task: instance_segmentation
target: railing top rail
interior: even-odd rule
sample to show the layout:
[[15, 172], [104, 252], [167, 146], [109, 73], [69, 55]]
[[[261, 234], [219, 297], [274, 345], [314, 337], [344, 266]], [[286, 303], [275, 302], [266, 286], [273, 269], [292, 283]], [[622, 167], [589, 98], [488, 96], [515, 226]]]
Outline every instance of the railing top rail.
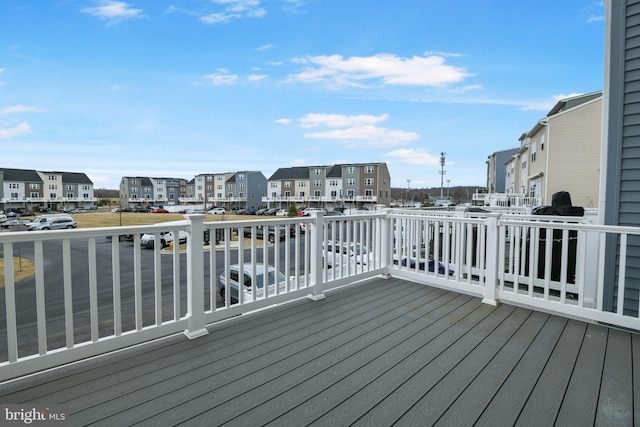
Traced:
[[0, 243], [13, 243], [27, 241], [44, 241], [66, 239], [73, 238], [102, 237], [110, 235], [120, 235], [142, 233], [151, 233], [174, 230], [177, 231], [185, 231], [189, 223], [185, 220], [180, 221], [173, 221], [147, 225], [103, 227], [95, 228], [72, 229], [58, 230], [30, 231], [26, 231], [4, 232], [0, 233]]

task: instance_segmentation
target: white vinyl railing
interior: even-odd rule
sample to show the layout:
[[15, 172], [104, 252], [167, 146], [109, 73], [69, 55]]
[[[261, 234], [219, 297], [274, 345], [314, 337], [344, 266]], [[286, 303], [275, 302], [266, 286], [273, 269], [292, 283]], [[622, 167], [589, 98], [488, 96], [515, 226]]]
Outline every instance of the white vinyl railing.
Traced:
[[[362, 215], [326, 216], [206, 222], [206, 214], [185, 215], [185, 221], [144, 226], [55, 231], [0, 233], [0, 246], [4, 260], [4, 291], [0, 293], [0, 381], [181, 332], [192, 339], [207, 334], [210, 323], [300, 298], [322, 299], [327, 290], [375, 276], [392, 276], [481, 297], [486, 304], [506, 302], [577, 318], [640, 330], [637, 283], [626, 276], [640, 228], [594, 226], [583, 218], [466, 213], [440, 215], [421, 210], [388, 210]], [[142, 249], [141, 234], [154, 234], [154, 242], [160, 242], [165, 232], [187, 235], [186, 243], [167, 248]], [[33, 260], [35, 266], [32, 277], [16, 282], [13, 258]], [[232, 299], [233, 291], [229, 283], [234, 265], [248, 265], [249, 276]], [[261, 266], [270, 266], [276, 276], [285, 278], [271, 286], [258, 278]], [[605, 261], [611, 264], [606, 249], [614, 254], [615, 279], [605, 277]]]

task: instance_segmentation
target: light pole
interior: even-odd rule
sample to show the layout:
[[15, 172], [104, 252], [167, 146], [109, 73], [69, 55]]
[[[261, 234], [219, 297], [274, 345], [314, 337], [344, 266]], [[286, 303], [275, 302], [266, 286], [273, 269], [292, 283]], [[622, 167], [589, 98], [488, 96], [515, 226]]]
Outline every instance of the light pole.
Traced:
[[440, 199], [443, 200], [444, 198], [444, 176], [446, 172], [444, 169], [445, 163], [445, 158], [446, 154], [445, 152], [441, 152], [440, 162], [441, 168], [440, 175], [441, 173], [441, 188]]

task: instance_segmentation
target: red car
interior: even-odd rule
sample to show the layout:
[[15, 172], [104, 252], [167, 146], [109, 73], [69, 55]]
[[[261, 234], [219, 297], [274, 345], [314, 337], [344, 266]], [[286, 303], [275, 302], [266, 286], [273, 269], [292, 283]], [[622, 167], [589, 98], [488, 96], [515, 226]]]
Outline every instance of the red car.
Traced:
[[159, 208], [157, 208], [152, 210], [152, 213], [169, 213], [169, 211], [165, 209]]

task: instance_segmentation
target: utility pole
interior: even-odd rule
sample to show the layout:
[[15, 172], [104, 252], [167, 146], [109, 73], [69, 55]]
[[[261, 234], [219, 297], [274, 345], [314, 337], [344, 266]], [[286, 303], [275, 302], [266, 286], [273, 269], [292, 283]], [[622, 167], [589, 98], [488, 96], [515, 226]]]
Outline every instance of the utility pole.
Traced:
[[446, 152], [441, 152], [440, 162], [441, 168], [440, 175], [441, 173], [441, 188], [440, 199], [443, 200], [444, 198], [444, 176], [446, 173], [445, 169], [444, 171], [445, 161]]

